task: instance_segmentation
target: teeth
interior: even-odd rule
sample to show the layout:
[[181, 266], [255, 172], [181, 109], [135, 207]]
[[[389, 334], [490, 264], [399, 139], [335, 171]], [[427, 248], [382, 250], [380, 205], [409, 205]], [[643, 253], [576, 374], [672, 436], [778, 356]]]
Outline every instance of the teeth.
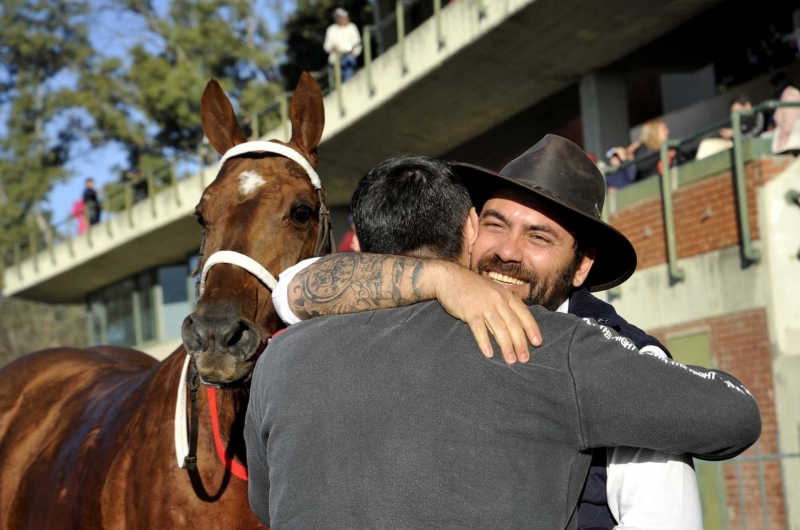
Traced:
[[489, 272], [488, 275], [491, 279], [501, 283], [513, 285], [524, 285], [525, 282], [518, 279], [507, 276], [494, 272]]

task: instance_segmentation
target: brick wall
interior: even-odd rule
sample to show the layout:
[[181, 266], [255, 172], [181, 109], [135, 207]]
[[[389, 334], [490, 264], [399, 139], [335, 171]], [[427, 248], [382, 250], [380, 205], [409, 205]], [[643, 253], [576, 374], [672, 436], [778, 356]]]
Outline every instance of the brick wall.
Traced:
[[[676, 190], [673, 194], [673, 202], [678, 258], [684, 258], [710, 251], [739, 244], [740, 240], [736, 209], [736, 199], [732, 173], [727, 171]], [[650, 267], [667, 261], [662, 202], [659, 196], [617, 211], [610, 216], [610, 223], [628, 237], [635, 247], [638, 257], [638, 268]], [[790, 161], [786, 158], [767, 158], [750, 163], [746, 167], [747, 194], [752, 237], [758, 240], [759, 232], [756, 205], [756, 191], [758, 186], [767, 182], [783, 171]]]
[[[673, 327], [649, 331], [664, 343], [672, 336], [685, 335], [694, 331], [707, 331], [710, 336], [712, 355], [716, 368], [730, 373], [739, 379], [751, 392], [757, 400], [761, 409], [763, 429], [760, 441], [762, 454], [774, 454], [778, 452], [777, 435], [777, 419], [775, 409], [770, 345], [766, 309], [759, 309], [751, 311], [698, 321]], [[770, 528], [787, 528], [780, 463], [776, 460], [763, 462], [767, 510]], [[758, 463], [745, 461], [741, 466], [748, 530], [765, 529], [759, 480]], [[727, 518], [731, 529], [744, 528], [736, 464], [724, 464], [724, 473], [727, 495]], [[743, 456], [755, 456], [757, 450], [752, 446]]]

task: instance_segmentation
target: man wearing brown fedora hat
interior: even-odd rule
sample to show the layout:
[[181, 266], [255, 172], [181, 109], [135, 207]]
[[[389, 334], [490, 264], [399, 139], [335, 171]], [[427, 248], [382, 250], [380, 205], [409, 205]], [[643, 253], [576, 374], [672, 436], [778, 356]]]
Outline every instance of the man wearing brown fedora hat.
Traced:
[[[443, 261], [381, 258], [386, 281], [375, 281], [374, 255], [349, 256], [357, 261], [355, 270], [349, 275], [333, 275], [341, 258], [333, 255], [283, 274], [272, 298], [287, 323], [320, 315], [394, 307], [437, 297], [448, 312], [470, 324], [483, 353], [492, 356], [487, 330], [493, 334], [508, 362], [530, 360], [526, 337], [534, 344], [539, 344], [538, 329], [529, 321], [530, 314], [520, 312], [518, 301], [597, 320], [632, 341], [641, 350], [667, 359], [666, 349], [657, 341], [617, 315], [613, 307], [589, 294], [619, 285], [632, 275], [636, 267], [636, 254], [628, 239], [600, 219], [606, 191], [603, 176], [577, 145], [551, 134], [497, 173], [470, 164], [453, 164], [480, 212], [479, 231], [471, 252], [471, 268], [484, 279]], [[650, 451], [627, 449], [596, 451], [590, 474], [583, 491], [578, 516], [578, 528], [634, 528], [702, 528], [696, 480], [689, 459]], [[337, 296], [308, 297], [310, 283], [335, 282]]]

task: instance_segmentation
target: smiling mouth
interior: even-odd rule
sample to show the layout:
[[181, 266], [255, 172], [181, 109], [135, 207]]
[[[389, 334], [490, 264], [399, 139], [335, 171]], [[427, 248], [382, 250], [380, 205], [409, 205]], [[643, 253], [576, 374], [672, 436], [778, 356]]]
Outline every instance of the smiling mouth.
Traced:
[[511, 277], [491, 271], [487, 273], [489, 278], [501, 284], [506, 285], [512, 285], [517, 286], [524, 285], [526, 282], [516, 278]]

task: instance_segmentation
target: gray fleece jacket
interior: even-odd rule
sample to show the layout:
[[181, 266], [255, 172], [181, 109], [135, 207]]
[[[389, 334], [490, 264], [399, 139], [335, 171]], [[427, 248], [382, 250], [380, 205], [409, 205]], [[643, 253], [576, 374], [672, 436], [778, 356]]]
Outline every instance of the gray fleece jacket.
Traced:
[[292, 327], [274, 339], [255, 367], [245, 428], [251, 506], [257, 516], [274, 529], [381, 529], [512, 528], [551, 529], [576, 528], [576, 505], [589, 468], [592, 448], [625, 445], [713, 459], [732, 458], [756, 441], [762, 428], [758, 404], [740, 382], [730, 375], [639, 353], [629, 340], [592, 321], [535, 307], [531, 310], [543, 333], [543, 346], [531, 349], [531, 362], [509, 366], [497, 357], [489, 361], [480, 354], [467, 325], [450, 317], [435, 301], [402, 308], [315, 319]]

